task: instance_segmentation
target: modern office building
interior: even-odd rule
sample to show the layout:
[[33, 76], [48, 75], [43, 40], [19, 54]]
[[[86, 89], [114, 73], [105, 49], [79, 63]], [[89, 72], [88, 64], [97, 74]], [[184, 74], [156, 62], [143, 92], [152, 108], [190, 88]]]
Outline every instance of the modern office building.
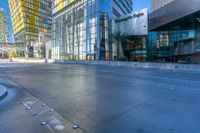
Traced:
[[9, 36], [8, 29], [8, 23], [6, 13], [4, 9], [2, 8], [0, 8], [0, 42], [4, 42], [7, 43], [8, 41]]
[[132, 8], [133, 4], [132, 0], [52, 0], [53, 8], [53, 35], [52, 54], [52, 58], [58, 60], [112, 60], [113, 58], [112, 51], [113, 53], [112, 47], [112, 43], [110, 43], [112, 40], [112, 31], [111, 20], [115, 19], [121, 16], [123, 16], [132, 12]]
[[191, 63], [200, 63], [200, 5], [200, 1], [198, 0], [175, 0], [170, 3], [159, 9], [158, 9], [150, 14], [149, 19], [149, 31], [150, 29], [149, 36], [149, 60], [154, 61], [165, 61]]
[[[51, 13], [51, 0], [8, 0], [11, 14], [11, 17], [14, 34], [14, 38], [15, 42], [25, 42], [27, 46], [27, 57], [41, 57], [41, 58], [46, 54], [43, 54], [45, 50], [44, 43], [38, 41], [43, 40], [50, 40], [51, 38], [51, 28], [52, 24]], [[41, 44], [42, 45], [37, 45], [37, 44]]]
[[151, 12], [153, 12], [163, 7], [173, 1], [175, 0], [151, 0]]

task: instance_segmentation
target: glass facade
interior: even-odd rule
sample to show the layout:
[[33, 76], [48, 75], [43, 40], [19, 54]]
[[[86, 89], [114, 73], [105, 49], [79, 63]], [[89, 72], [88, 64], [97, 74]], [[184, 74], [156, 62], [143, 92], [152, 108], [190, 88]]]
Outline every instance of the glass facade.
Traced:
[[[166, 5], [164, 2], [162, 8], [158, 8], [149, 15], [149, 30], [151, 31], [149, 34], [149, 49], [148, 56], [151, 61], [173, 62], [192, 63], [200, 63], [200, 40], [199, 42], [200, 36], [200, 6], [199, 8], [200, 0], [191, 0], [189, 1], [185, 0], [183, 3], [183, 0], [168, 0]], [[157, 0], [152, 0], [152, 7], [159, 5], [159, 1], [163, 1], [164, 0], [155, 1]]]
[[[28, 58], [29, 56], [33, 57], [33, 54], [37, 53], [38, 54], [39, 54], [36, 47], [39, 47], [35, 45], [37, 45], [43, 42], [40, 42], [40, 38], [41, 34], [45, 37], [45, 41], [50, 40], [51, 40], [51, 28], [52, 24], [51, 13], [51, 0], [8, 0], [10, 10], [11, 14], [12, 25], [14, 33], [14, 38], [15, 42], [21, 42], [26, 43], [27, 47]], [[44, 48], [42, 46], [39, 51]]]
[[130, 36], [127, 38], [127, 42], [126, 40], [122, 45], [124, 53], [124, 55], [126, 58], [126, 60], [131, 61], [146, 61], [147, 59], [147, 36]]
[[191, 58], [192, 55], [196, 53], [199, 46], [198, 39], [199, 41], [198, 33], [197, 35], [198, 30], [197, 29], [195, 30], [188, 30], [168, 31], [164, 31], [150, 32], [149, 35], [148, 57], [150, 61], [154, 61], [171, 62], [182, 62], [186, 63], [190, 62]]
[[11, 12], [11, 16], [14, 34], [15, 40], [16, 42], [21, 41], [25, 42], [36, 41], [38, 40], [38, 35], [40, 32], [44, 32], [51, 33], [51, 8], [51, 1], [49, 0], [41, 0], [37, 1], [31, 0], [8, 0], [9, 2], [9, 7]]
[[8, 42], [8, 36], [9, 38], [8, 31], [8, 25], [6, 13], [4, 10], [5, 9], [0, 8], [0, 42]]
[[[69, 60], [93, 60], [101, 56], [99, 52], [98, 54], [98, 50], [103, 50], [107, 42], [109, 34], [109, 13], [110, 7], [109, 0], [103, 0], [99, 1], [99, 3], [95, 0], [84, 0], [82, 1], [78, 1], [72, 4], [67, 8], [62, 10], [62, 13], [55, 14], [53, 17], [53, 57], [54, 59]], [[97, 46], [100, 42], [102, 47]], [[109, 51], [109, 49], [106, 50]], [[102, 40], [99, 39], [101, 38]]]
[[[114, 7], [112, 0], [73, 0], [69, 2], [54, 0], [53, 3], [53, 35], [52, 54], [52, 58], [56, 60], [112, 60], [112, 44], [110, 43], [112, 31], [111, 21], [114, 16], [112, 7]], [[120, 10], [119, 6], [122, 7], [124, 6], [119, 5], [118, 8], [119, 13], [123, 12], [124, 8]], [[127, 0], [127, 4], [131, 4]], [[128, 11], [124, 12], [125, 15]]]

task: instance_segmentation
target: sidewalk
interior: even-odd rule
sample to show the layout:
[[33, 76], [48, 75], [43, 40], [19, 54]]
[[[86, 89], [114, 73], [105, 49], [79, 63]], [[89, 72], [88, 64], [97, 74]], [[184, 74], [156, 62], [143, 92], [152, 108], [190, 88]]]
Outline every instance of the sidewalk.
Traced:
[[47, 59], [37, 59], [31, 58], [33, 59], [29, 58], [12, 58], [12, 61], [16, 63], [29, 63], [33, 64], [31, 63], [35, 64], [46, 63], [53, 63], [54, 61], [55, 60]]
[[0, 100], [1, 100], [6, 97], [8, 93], [6, 87], [5, 87], [1, 85], [0, 86]]
[[6, 64], [10, 63], [8, 64], [19, 63], [25, 63], [30, 64], [28, 63], [33, 64], [50, 63], [53, 63], [54, 61], [55, 60], [47, 59], [41, 59], [27, 58], [12, 58], [11, 60], [9, 59], [0, 59], [0, 64]]
[[8, 63], [9, 61], [9, 59], [0, 59], [0, 64]]

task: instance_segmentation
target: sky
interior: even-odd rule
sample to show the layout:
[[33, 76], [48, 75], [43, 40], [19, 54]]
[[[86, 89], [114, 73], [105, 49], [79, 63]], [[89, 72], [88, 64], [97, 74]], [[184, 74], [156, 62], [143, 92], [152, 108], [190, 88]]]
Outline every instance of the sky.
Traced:
[[[8, 16], [9, 22], [9, 37], [10, 37], [9, 39], [12, 43], [12, 38], [13, 34], [12, 36], [13, 31], [12, 30], [12, 26], [10, 18], [10, 14], [8, 5], [8, 1], [6, 0], [0, 0], [0, 8], [4, 8], [5, 9], [7, 14], [9, 17]], [[135, 12], [136, 11], [147, 7], [148, 8], [150, 9], [150, 0], [133, 0], [134, 4], [133, 8]]]
[[134, 4], [133, 2], [134, 6], [133, 7], [134, 11], [136, 11], [144, 8], [148, 8], [150, 11], [150, 0], [133, 0]]

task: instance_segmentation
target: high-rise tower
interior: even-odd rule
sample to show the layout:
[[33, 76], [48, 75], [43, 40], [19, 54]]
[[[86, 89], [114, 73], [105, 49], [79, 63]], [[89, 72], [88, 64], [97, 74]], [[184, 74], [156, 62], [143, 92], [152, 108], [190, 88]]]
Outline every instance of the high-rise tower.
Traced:
[[8, 30], [8, 23], [6, 13], [4, 9], [2, 8], [0, 8], [0, 42], [4, 42], [7, 43], [8, 41], [8, 35], [9, 37]]
[[39, 43], [40, 43], [41, 37], [44, 37], [46, 41], [47, 38], [51, 39], [51, 26], [52, 22], [51, 15], [51, 0], [8, 0], [11, 14], [11, 17], [14, 34], [15, 42], [25, 42], [27, 46], [27, 52], [33, 54], [34, 52], [32, 51], [37, 51], [35, 45]]
[[110, 42], [110, 35], [112, 31], [111, 20], [124, 15], [128, 14], [132, 12], [133, 4], [132, 0], [53, 0], [53, 50], [52, 48], [53, 59], [64, 60], [110, 60], [112, 55], [111, 56], [112, 47]]

